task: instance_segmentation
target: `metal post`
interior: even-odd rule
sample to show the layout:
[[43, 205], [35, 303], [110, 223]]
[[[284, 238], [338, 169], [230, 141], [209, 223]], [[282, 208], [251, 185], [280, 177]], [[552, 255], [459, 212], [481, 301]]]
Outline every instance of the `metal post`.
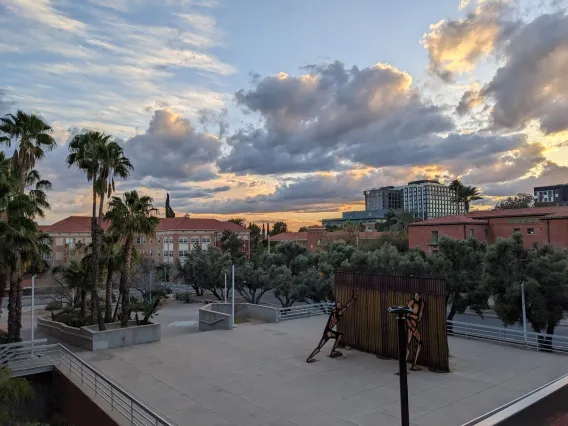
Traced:
[[235, 266], [233, 263], [232, 268], [232, 325], [234, 328], [235, 320], [235, 311], [234, 307], [235, 297]]
[[526, 311], [525, 294], [524, 287], [524, 283], [525, 282], [521, 281], [522, 308], [523, 322], [523, 328], [524, 342], [526, 346], [527, 344], [527, 326]]
[[227, 275], [225, 272], [224, 281], [224, 285], [225, 283], [224, 290], [224, 302], [226, 305], [227, 301]]
[[405, 306], [400, 306], [398, 307], [391, 307], [387, 310], [391, 313], [397, 314], [398, 341], [399, 355], [399, 369], [400, 389], [401, 411], [401, 426], [409, 426], [409, 413], [408, 390], [407, 375], [406, 354], [407, 350], [406, 331], [406, 315], [413, 312], [411, 309]]
[[34, 313], [35, 307], [35, 279], [36, 275], [34, 273], [32, 276], [31, 304], [31, 334], [32, 346], [31, 350], [32, 356], [34, 353], [34, 349], [35, 329], [34, 321], [35, 319], [35, 311]]
[[152, 270], [150, 270], [150, 303], [151, 305], [153, 300], [152, 293]]

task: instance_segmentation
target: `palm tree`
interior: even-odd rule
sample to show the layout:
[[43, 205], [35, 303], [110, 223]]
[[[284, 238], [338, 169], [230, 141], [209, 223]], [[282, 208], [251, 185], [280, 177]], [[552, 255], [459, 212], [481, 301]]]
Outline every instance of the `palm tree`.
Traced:
[[449, 188], [454, 194], [454, 202], [458, 203], [463, 203], [464, 207], [466, 213], [469, 213], [470, 203], [474, 201], [483, 199], [483, 197], [481, 196], [478, 188], [471, 186], [465, 186], [460, 179], [455, 179], [450, 183]]
[[[92, 296], [97, 314], [97, 319], [100, 330], [105, 330], [104, 320], [100, 306], [97, 288], [99, 284], [99, 270], [101, 255], [103, 210], [105, 196], [110, 196], [115, 189], [114, 176], [126, 178], [132, 168], [130, 162], [124, 155], [122, 147], [112, 140], [110, 136], [99, 132], [89, 131], [89, 132], [75, 136], [69, 145], [70, 153], [67, 158], [68, 167], [75, 166], [87, 173], [87, 180], [92, 183], [92, 220], [91, 224], [92, 250]], [[98, 215], [97, 214], [97, 194], [99, 198]]]
[[79, 295], [80, 305], [80, 317], [84, 319], [86, 311], [86, 298], [87, 292], [90, 287], [88, 283], [90, 265], [88, 265], [88, 260], [86, 256], [81, 259], [73, 259], [66, 265], [60, 265], [52, 269], [53, 274], [59, 274], [69, 289], [73, 289], [77, 291]]
[[122, 300], [121, 313], [121, 326], [126, 327], [128, 323], [130, 281], [132, 272], [132, 255], [134, 239], [137, 235], [150, 237], [154, 235], [159, 221], [157, 217], [153, 216], [158, 210], [152, 206], [152, 198], [147, 196], [139, 197], [136, 190], [129, 192], [125, 192], [123, 196], [124, 200], [115, 196], [109, 201], [109, 209], [104, 217], [105, 220], [110, 221], [109, 234], [113, 235], [124, 244], [124, 270], [125, 280], [120, 285], [120, 291]]
[[8, 114], [4, 117], [0, 119], [0, 132], [6, 134], [0, 138], [0, 144], [6, 144], [10, 148], [13, 141], [19, 145], [15, 150], [12, 159], [12, 166], [19, 171], [20, 181], [20, 185], [19, 192], [23, 194], [25, 186], [28, 172], [35, 167], [37, 161], [43, 158], [45, 154], [45, 150], [50, 151], [57, 145], [51, 134], [53, 129], [38, 115], [34, 114], [27, 114], [18, 109], [16, 114]]
[[101, 262], [101, 266], [104, 271], [106, 268], [105, 303], [105, 322], [108, 323], [112, 322], [112, 313], [113, 279], [115, 273], [120, 271], [123, 263], [122, 255], [121, 251], [122, 247], [119, 243], [118, 239], [107, 233], [103, 238], [103, 242]]
[[[21, 323], [21, 285], [24, 263], [22, 250], [26, 247], [33, 250], [38, 247], [34, 238], [38, 228], [33, 219], [38, 215], [42, 216], [42, 209], [48, 207], [44, 191], [50, 187], [47, 181], [38, 182], [40, 175], [36, 172], [31, 173], [37, 162], [45, 156], [45, 151], [50, 151], [57, 145], [51, 134], [53, 129], [37, 114], [28, 114], [19, 110], [14, 114], [8, 114], [0, 119], [0, 141], [0, 145], [4, 144], [11, 148], [12, 144], [17, 145], [12, 156], [9, 174], [11, 175], [10, 180], [15, 183], [11, 188], [11, 195], [5, 202], [4, 218], [7, 224], [6, 231], [8, 231], [5, 249], [9, 246], [13, 250], [10, 265], [10, 294], [15, 295], [16, 299], [9, 308], [8, 335], [19, 341]], [[26, 187], [37, 182], [36, 189], [26, 196], [25, 191]]]

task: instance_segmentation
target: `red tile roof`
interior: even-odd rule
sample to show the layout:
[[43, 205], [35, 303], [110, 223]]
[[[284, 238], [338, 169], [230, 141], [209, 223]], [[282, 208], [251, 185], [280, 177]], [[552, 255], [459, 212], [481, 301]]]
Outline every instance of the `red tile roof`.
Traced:
[[288, 232], [286, 233], [281, 233], [274, 236], [270, 236], [270, 240], [273, 241], [296, 241], [307, 240], [307, 232]]
[[441, 225], [469, 224], [472, 225], [484, 225], [488, 224], [488, 220], [475, 219], [471, 217], [464, 215], [454, 215], [452, 216], [446, 216], [424, 220], [425, 221], [415, 222], [408, 225], [409, 226], [418, 226]]
[[543, 216], [561, 213], [568, 214], [568, 207], [564, 206], [552, 206], [548, 207], [540, 207], [517, 209], [491, 210], [469, 212], [468, 216], [474, 218], [480, 218], [510, 217], [529, 216]]
[[541, 217], [541, 219], [546, 219], [544, 220], [553, 219], [564, 219], [568, 218], [568, 210], [562, 212], [558, 212]]
[[[216, 219], [188, 218], [183, 217], [178, 217], [174, 218], [161, 218], [156, 231], [183, 230], [204, 230], [223, 231], [227, 229], [237, 232], [250, 232], [249, 230], [239, 225], [229, 222], [220, 221]], [[70, 216], [45, 228], [45, 232], [54, 233], [71, 233], [90, 232], [91, 226], [91, 216]], [[108, 229], [109, 223], [103, 221], [103, 229]]]

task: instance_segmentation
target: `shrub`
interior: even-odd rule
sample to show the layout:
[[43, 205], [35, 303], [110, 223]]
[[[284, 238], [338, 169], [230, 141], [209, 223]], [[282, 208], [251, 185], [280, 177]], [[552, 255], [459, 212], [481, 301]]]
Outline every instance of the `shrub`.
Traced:
[[54, 311], [62, 309], [62, 303], [61, 301], [53, 300], [46, 304], [45, 309], [47, 311]]
[[71, 327], [79, 328], [85, 326], [94, 324], [90, 317], [90, 315], [86, 317], [81, 317], [79, 310], [70, 308], [66, 308], [59, 312], [52, 312], [51, 317], [53, 321], [60, 322], [67, 325]]
[[176, 293], [175, 298], [176, 300], [185, 302], [186, 303], [193, 303], [194, 301], [194, 296], [192, 293], [188, 292], [184, 293]]

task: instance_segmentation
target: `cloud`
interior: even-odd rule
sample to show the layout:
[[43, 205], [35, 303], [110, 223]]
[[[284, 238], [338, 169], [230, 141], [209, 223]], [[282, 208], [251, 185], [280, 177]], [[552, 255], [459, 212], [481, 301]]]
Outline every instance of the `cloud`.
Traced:
[[[393, 176], [389, 170], [376, 169], [363, 174], [351, 171], [334, 174], [314, 174], [295, 179], [278, 185], [272, 193], [240, 198], [220, 199], [202, 202], [189, 203], [182, 208], [192, 213], [204, 213], [223, 214], [246, 213], [297, 212], [311, 212], [334, 211], [346, 203], [361, 202], [363, 198], [362, 191], [371, 187], [393, 184]], [[397, 182], [404, 183], [404, 179]]]
[[473, 70], [478, 62], [493, 53], [495, 47], [517, 27], [518, 23], [510, 19], [511, 13], [510, 0], [501, 0], [480, 2], [476, 9], [464, 18], [455, 20], [441, 20], [437, 23], [430, 26], [430, 32], [425, 34], [421, 41], [428, 52], [429, 60], [429, 70], [448, 82], [457, 74]]
[[371, 67], [346, 69], [343, 63], [337, 61], [328, 65], [310, 67], [310, 74], [293, 77], [283, 73], [255, 80], [252, 90], [239, 90], [235, 96], [237, 103], [250, 113], [259, 114], [262, 123], [260, 127], [251, 126], [239, 130], [226, 140], [233, 150], [218, 162], [220, 169], [226, 172], [263, 174], [339, 170], [351, 167], [346, 161], [366, 157], [363, 161], [366, 165], [369, 158], [354, 151], [395, 145], [452, 130], [455, 124], [441, 109], [424, 101], [412, 86], [412, 77], [387, 64], [378, 64]]
[[456, 113], [459, 115], [464, 115], [484, 103], [484, 99], [480, 92], [480, 88], [478, 84], [476, 84], [470, 89], [464, 92], [456, 109]]
[[214, 178], [217, 175], [213, 164], [220, 154], [221, 141], [211, 134], [197, 132], [190, 121], [168, 110], [156, 110], [146, 132], [129, 139], [125, 145], [125, 152], [135, 167], [133, 178], [140, 178], [146, 176], [157, 178], [183, 179], [190, 181], [202, 181]]
[[17, 15], [36, 22], [56, 29], [78, 34], [82, 33], [85, 29], [86, 25], [81, 21], [67, 17], [54, 8], [50, 0], [3, 0], [4, 6], [13, 13]]
[[525, 25], [511, 37], [505, 49], [506, 62], [496, 73], [493, 78], [482, 90], [482, 95], [492, 99], [495, 103], [491, 115], [495, 129], [521, 129], [534, 120], [545, 134], [560, 132], [568, 129], [568, 56], [568, 16], [564, 10], [555, 13], [542, 15]]

